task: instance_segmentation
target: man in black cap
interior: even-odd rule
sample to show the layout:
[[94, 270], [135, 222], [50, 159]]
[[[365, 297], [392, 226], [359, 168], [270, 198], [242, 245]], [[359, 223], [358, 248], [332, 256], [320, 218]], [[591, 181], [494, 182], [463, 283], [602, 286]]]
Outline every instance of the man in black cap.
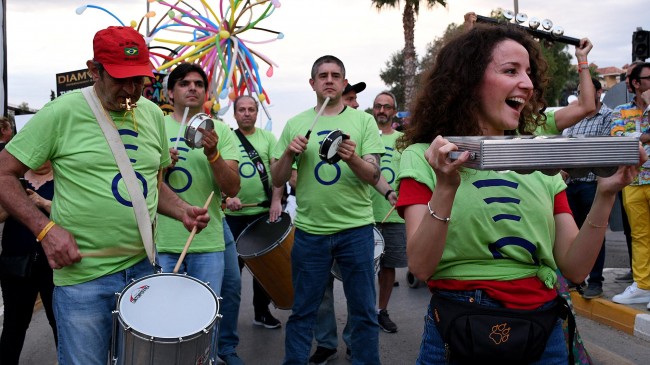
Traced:
[[343, 103], [347, 106], [357, 109], [359, 105], [357, 101], [357, 94], [365, 90], [366, 86], [365, 82], [360, 82], [354, 85], [348, 83], [345, 88], [342, 96], [343, 100]]

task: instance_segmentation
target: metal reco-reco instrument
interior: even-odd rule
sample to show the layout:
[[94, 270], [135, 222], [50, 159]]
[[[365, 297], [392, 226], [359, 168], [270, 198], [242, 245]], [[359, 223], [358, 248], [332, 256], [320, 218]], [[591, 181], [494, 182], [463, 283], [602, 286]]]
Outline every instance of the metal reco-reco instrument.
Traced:
[[590, 171], [599, 176], [606, 177], [614, 174], [618, 166], [625, 165], [637, 165], [639, 161], [639, 144], [638, 139], [633, 137], [587, 136], [574, 137], [552, 136], [466, 136], [460, 137], [454, 136], [445, 138], [459, 147], [459, 151], [450, 152], [450, 159], [457, 159], [463, 151], [470, 151], [470, 156], [463, 166], [480, 170], [512, 170], [519, 173], [530, 173], [534, 171], [540, 171], [548, 175], [554, 175], [564, 169], [572, 177], [585, 177]]

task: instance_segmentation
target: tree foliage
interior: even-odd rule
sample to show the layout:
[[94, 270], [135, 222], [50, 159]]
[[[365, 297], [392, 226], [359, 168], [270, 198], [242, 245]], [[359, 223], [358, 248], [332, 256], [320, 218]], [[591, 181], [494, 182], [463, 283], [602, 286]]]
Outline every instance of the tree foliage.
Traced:
[[[571, 64], [572, 56], [568, 51], [568, 45], [556, 42], [541, 41], [543, 55], [549, 66], [548, 72], [549, 84], [545, 92], [545, 97], [549, 106], [561, 105], [567, 91], [575, 90], [578, 80], [577, 70]], [[385, 64], [385, 68], [380, 71], [380, 77], [390, 91], [396, 95], [401, 110], [405, 110], [409, 107], [405, 104], [404, 91], [406, 74], [404, 70], [404, 59], [402, 51], [396, 51]], [[416, 60], [418, 67], [414, 78], [416, 82], [416, 90], [421, 74], [432, 66], [438, 53], [446, 42], [462, 32], [462, 26], [451, 22], [441, 37], [434, 38], [431, 42], [427, 44], [426, 51], [420, 60]], [[503, 17], [501, 11], [497, 10], [492, 12], [491, 16], [495, 18]]]

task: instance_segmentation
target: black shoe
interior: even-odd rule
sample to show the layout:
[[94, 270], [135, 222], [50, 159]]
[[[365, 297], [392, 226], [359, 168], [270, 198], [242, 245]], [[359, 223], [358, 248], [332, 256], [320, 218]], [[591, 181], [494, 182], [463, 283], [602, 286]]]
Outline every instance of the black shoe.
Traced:
[[330, 360], [334, 360], [337, 356], [337, 349], [331, 349], [324, 347], [318, 346], [315, 351], [313, 355], [309, 359], [309, 365], [322, 365], [326, 364]]
[[269, 313], [268, 313], [264, 315], [256, 315], [253, 321], [253, 324], [260, 326], [264, 326], [265, 328], [272, 329], [280, 328], [281, 324], [279, 320], [274, 317]]
[[588, 299], [594, 299], [603, 296], [603, 293], [602, 286], [597, 284], [589, 284], [587, 288], [583, 291], [582, 296], [583, 298]]
[[570, 282], [568, 282], [568, 287], [569, 291], [577, 291], [578, 293], [582, 295], [584, 290], [587, 285], [585, 282], [579, 283], [581, 284], [577, 284]]
[[393, 333], [397, 332], [397, 326], [390, 318], [388, 314], [387, 310], [383, 309], [378, 314], [378, 321], [380, 328], [384, 331], [389, 333]]
[[633, 281], [633, 275], [631, 270], [626, 273], [615, 277], [614, 281], [618, 283], [632, 283]]

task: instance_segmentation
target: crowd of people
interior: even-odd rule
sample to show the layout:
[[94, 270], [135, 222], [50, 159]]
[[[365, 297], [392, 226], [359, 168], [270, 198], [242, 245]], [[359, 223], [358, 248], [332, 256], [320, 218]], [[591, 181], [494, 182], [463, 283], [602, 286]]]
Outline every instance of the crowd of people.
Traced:
[[[0, 186], [0, 221], [4, 221], [0, 273], [5, 312], [0, 352], [1, 364], [17, 364], [36, 296], [40, 294], [56, 343], [59, 364], [106, 364], [110, 353], [115, 357], [113, 313], [117, 294], [132, 282], [157, 273], [184, 273], [205, 283], [220, 299], [221, 317], [200, 360], [243, 365], [237, 353], [242, 269], [246, 261], [238, 259], [236, 241], [252, 223], [265, 220], [269, 226], [281, 220], [288, 202], [295, 202], [290, 259], [291, 285], [294, 296], [285, 331], [284, 364], [325, 364], [337, 356], [338, 343], [333, 294], [334, 277], [341, 280], [347, 303], [347, 321], [343, 334], [347, 358], [354, 364], [380, 364], [379, 330], [395, 334], [399, 327], [387, 313], [397, 269], [405, 267], [431, 290], [417, 364], [472, 363], [502, 356], [512, 363], [565, 364], [579, 348], [567, 342], [563, 322], [571, 312], [559, 283], [565, 278], [576, 284], [589, 277], [583, 296], [589, 300], [602, 295], [605, 233], [610, 212], [619, 193], [629, 220], [632, 284], [612, 301], [650, 304], [650, 212], [645, 188], [650, 185], [647, 151], [639, 145], [639, 166], [622, 166], [610, 177], [475, 170], [463, 166], [470, 156], [466, 150], [451, 158], [459, 148], [445, 137], [547, 134], [634, 136], [645, 146], [650, 142], [650, 63], [638, 63], [627, 75], [633, 101], [610, 110], [600, 102], [603, 86], [589, 75], [587, 57], [593, 45], [584, 38], [575, 49], [580, 81], [578, 102], [555, 112], [544, 112], [547, 67], [539, 43], [516, 26], [475, 24], [476, 16], [466, 15], [465, 31], [442, 46], [431, 69], [424, 74], [405, 131], [395, 131], [392, 123], [398, 110], [397, 98], [389, 91], [379, 92], [373, 101], [371, 114], [358, 110], [357, 94], [365, 91], [366, 83], [348, 83], [344, 62], [331, 54], [318, 58], [311, 67], [309, 82], [316, 103], [287, 121], [280, 138], [255, 126], [260, 104], [247, 94], [233, 100], [234, 131], [217, 118], [197, 127], [198, 142], [179, 132], [191, 121], [202, 118], [209, 83], [205, 71], [197, 64], [181, 63], [167, 76], [167, 94], [174, 111], [166, 116], [154, 103], [141, 97], [145, 77], [153, 77], [146, 41], [131, 27], [109, 27], [96, 33], [93, 43], [94, 58], [86, 63], [95, 86], [66, 94], [47, 104], [15, 137], [5, 119], [1, 119]], [[476, 315], [487, 320], [515, 319], [534, 330], [522, 334], [513, 323], [508, 344], [497, 349], [477, 338], [466, 342], [466, 326], [482, 326]], [[253, 279], [254, 324], [271, 330], [283, 325], [270, 311], [274, 299], [258, 276]]]

